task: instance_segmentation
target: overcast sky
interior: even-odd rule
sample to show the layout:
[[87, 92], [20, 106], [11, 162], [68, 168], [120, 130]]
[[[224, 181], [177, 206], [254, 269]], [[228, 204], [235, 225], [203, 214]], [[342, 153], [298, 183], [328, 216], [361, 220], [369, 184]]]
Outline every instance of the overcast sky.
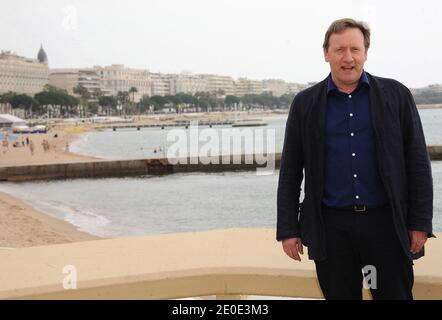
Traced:
[[442, 3], [437, 0], [328, 1], [310, 0], [119, 0], [2, 0], [0, 15], [0, 49], [13, 51], [22, 56], [36, 57], [41, 42], [47, 52], [50, 68], [85, 67], [96, 65], [123, 64], [129, 67], [149, 69], [154, 72], [173, 73], [183, 72], [219, 74], [256, 79], [279, 78], [287, 81], [303, 83], [322, 80], [329, 73], [329, 67], [324, 61], [321, 47], [325, 31], [333, 20], [345, 17], [351, 17], [368, 22], [372, 30], [372, 44], [364, 70], [376, 75], [395, 78], [410, 87], [420, 87], [435, 83], [442, 83]]

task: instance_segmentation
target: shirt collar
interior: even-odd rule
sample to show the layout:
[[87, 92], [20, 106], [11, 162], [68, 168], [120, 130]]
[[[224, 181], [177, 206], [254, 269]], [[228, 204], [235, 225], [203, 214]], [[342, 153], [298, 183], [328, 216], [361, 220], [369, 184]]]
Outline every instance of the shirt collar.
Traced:
[[[331, 91], [335, 90], [339, 91], [332, 79], [331, 72], [328, 77], [327, 90], [327, 94]], [[365, 71], [363, 70], [361, 77], [360, 76], [358, 87], [363, 84], [367, 85], [369, 87], [370, 85], [368, 77]]]

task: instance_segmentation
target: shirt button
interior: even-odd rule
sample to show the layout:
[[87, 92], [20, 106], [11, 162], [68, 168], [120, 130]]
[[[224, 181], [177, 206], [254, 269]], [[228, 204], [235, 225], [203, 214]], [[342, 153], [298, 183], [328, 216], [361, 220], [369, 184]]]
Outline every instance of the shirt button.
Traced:
[[354, 133], [350, 133], [351, 136], [354, 136]]
[[354, 174], [353, 177], [356, 178], [357, 178], [357, 174]]
[[351, 99], [352, 97], [352, 95], [347, 96]]
[[357, 155], [354, 153], [352, 153], [352, 156], [355, 157]]
[[356, 195], [355, 198], [358, 199], [359, 199], [359, 195]]
[[353, 117], [353, 113], [350, 113], [349, 116], [352, 117]]

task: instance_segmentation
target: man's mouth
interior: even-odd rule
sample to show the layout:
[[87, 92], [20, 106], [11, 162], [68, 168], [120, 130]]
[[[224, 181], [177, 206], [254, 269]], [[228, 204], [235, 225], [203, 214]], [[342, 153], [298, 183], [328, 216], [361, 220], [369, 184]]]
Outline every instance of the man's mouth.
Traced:
[[353, 66], [349, 67], [341, 67], [341, 69], [343, 69], [345, 71], [350, 71], [356, 68]]

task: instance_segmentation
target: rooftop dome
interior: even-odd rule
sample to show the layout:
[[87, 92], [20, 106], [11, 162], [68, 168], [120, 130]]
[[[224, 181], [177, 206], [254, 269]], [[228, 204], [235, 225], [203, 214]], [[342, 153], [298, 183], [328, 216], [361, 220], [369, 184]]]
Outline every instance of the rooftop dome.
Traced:
[[38, 53], [38, 54], [37, 58], [39, 62], [43, 63], [47, 63], [48, 62], [47, 55], [45, 51], [42, 46], [41, 44], [41, 47]]

